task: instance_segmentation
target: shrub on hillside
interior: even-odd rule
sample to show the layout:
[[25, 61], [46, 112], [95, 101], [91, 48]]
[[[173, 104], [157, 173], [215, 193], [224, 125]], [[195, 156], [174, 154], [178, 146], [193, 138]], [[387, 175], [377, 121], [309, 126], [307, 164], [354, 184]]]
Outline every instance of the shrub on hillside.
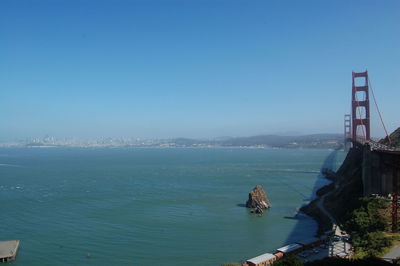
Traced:
[[361, 198], [359, 201], [359, 208], [355, 209], [346, 219], [345, 226], [346, 230], [350, 232], [352, 239], [352, 243], [356, 250], [357, 257], [372, 257], [377, 256], [382, 252], [384, 248], [391, 245], [391, 239], [384, 236], [383, 231], [387, 228], [388, 224], [387, 220], [379, 212], [380, 209], [384, 209], [386, 207], [386, 203], [383, 199], [371, 198]]

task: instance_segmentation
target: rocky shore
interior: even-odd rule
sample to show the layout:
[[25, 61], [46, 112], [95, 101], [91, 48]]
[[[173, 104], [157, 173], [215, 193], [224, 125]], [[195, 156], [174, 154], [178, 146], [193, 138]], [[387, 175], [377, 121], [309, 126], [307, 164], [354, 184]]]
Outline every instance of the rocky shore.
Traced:
[[318, 196], [318, 198], [317, 198], [308, 204], [299, 209], [301, 211], [316, 220], [318, 225], [317, 235], [322, 235], [323, 233], [332, 229], [333, 224], [330, 218], [321, 210], [320, 206], [325, 204], [324, 203], [324, 195], [329, 195], [327, 194], [334, 190], [334, 183], [332, 183], [328, 185], [321, 188], [316, 192]]
[[351, 148], [344, 161], [337, 172], [326, 170], [321, 171], [327, 179], [332, 180], [332, 183], [319, 189], [317, 193], [318, 198], [307, 205], [302, 207], [301, 211], [314, 218], [318, 224], [318, 234], [323, 234], [321, 233], [332, 228], [332, 221], [320, 208], [322, 205], [340, 224], [341, 220], [349, 210], [354, 209], [354, 205], [357, 199], [363, 196], [361, 175], [362, 173], [362, 150], [357, 148]]

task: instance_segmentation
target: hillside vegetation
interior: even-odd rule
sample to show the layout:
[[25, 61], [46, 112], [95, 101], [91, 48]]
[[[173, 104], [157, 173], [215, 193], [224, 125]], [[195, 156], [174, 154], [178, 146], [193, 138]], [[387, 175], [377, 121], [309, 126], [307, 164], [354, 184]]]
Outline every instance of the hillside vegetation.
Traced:
[[377, 257], [381, 255], [384, 250], [392, 244], [392, 238], [385, 235], [384, 232], [389, 229], [389, 221], [382, 214], [382, 210], [385, 210], [389, 204], [385, 200], [376, 198], [360, 198], [357, 203], [359, 207], [355, 209], [345, 217], [345, 221], [343, 227], [350, 233], [352, 240], [352, 244], [356, 251], [355, 256], [357, 258], [372, 257]]

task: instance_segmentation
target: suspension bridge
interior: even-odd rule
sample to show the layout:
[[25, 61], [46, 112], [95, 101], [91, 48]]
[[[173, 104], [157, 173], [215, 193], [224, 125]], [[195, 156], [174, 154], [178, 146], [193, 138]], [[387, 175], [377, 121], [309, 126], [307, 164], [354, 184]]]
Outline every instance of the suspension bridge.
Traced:
[[[386, 196], [390, 195], [392, 200], [392, 208], [391, 212], [392, 220], [392, 231], [397, 232], [397, 222], [399, 202], [400, 154], [400, 150], [393, 145], [387, 130], [376, 100], [374, 92], [367, 71], [363, 72], [352, 72], [352, 85], [351, 114], [344, 115], [344, 130], [345, 150], [349, 150], [351, 147], [362, 151], [362, 172], [363, 192], [364, 196], [378, 195], [382, 196]], [[385, 133], [387, 142], [384, 143], [376, 141], [371, 138], [371, 131], [370, 92], [371, 92], [374, 105]]]
[[[351, 111], [351, 115], [346, 113], [344, 121], [344, 127], [345, 149], [347, 149], [352, 145], [350, 144], [356, 142], [364, 145], [369, 145], [372, 150], [398, 151], [400, 154], [400, 150], [390, 144], [392, 143], [378, 105], [376, 99], [375, 94], [368, 76], [368, 71], [363, 72], [352, 72], [352, 88]], [[380, 121], [390, 145], [383, 144], [376, 141], [371, 138], [371, 129], [370, 94], [369, 92], [371, 92], [374, 104]]]

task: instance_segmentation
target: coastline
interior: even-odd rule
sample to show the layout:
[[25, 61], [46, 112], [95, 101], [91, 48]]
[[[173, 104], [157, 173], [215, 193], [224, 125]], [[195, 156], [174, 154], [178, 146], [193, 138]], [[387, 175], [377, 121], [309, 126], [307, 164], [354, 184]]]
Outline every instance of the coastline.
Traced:
[[332, 214], [325, 208], [325, 198], [331, 195], [337, 186], [338, 178], [335, 172], [330, 169], [335, 169], [336, 153], [339, 150], [337, 149], [325, 159], [323, 166], [320, 171], [317, 181], [314, 185], [314, 189], [311, 202], [305, 205], [300, 208], [298, 214], [303, 214], [309, 217], [315, 221], [317, 227], [313, 236], [308, 239], [288, 241], [288, 246], [276, 249], [276, 252], [262, 254], [257, 257], [247, 260], [251, 265], [252, 261], [260, 260], [265, 257], [271, 257], [270, 261], [264, 261], [261, 263], [268, 263], [273, 261], [280, 260], [281, 256], [278, 251], [292, 245], [300, 245], [301, 247], [296, 250], [282, 253], [286, 255], [291, 254], [297, 256], [303, 262], [323, 259], [327, 257], [346, 257], [351, 256], [351, 245], [346, 243], [349, 236], [341, 230]]
[[324, 199], [329, 193], [333, 191], [335, 184], [334, 186], [334, 181], [327, 185], [323, 186], [316, 191], [316, 198], [306, 205], [301, 207], [300, 211], [311, 217], [316, 221], [318, 226], [317, 231], [317, 236], [321, 235], [325, 232], [331, 230], [333, 225], [331, 218], [326, 215], [321, 208], [324, 203]]

